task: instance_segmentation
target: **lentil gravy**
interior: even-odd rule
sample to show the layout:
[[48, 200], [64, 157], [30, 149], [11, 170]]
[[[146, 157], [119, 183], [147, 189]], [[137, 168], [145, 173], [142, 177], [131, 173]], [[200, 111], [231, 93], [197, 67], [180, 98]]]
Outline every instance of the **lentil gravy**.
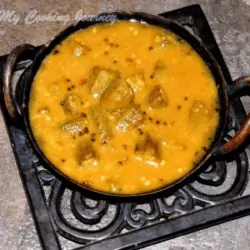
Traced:
[[46, 57], [36, 75], [32, 86], [29, 105], [29, 118], [34, 137], [47, 158], [64, 174], [79, 184], [110, 193], [125, 194], [136, 194], [148, 192], [170, 184], [184, 176], [193, 169], [206, 152], [214, 138], [219, 118], [218, 93], [215, 81], [204, 61], [190, 45], [172, 32], [156, 26], [126, 21], [119, 21], [111, 24], [97, 24], [69, 36]]

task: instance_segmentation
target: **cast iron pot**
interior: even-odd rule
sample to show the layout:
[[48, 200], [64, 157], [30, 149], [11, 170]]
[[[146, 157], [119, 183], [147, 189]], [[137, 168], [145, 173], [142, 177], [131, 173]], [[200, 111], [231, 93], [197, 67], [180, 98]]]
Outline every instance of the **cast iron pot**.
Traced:
[[[228, 120], [228, 99], [236, 97], [249, 93], [250, 87], [250, 77], [243, 77], [238, 79], [233, 83], [227, 84], [222, 73], [218, 63], [207, 49], [202, 44], [198, 39], [181, 26], [172, 20], [157, 16], [143, 13], [127, 12], [116, 12], [114, 13], [108, 13], [100, 14], [94, 21], [80, 21], [63, 31], [48, 44], [40, 49], [30, 67], [24, 73], [16, 87], [22, 89], [21, 105], [17, 101], [21, 97], [16, 95], [12, 85], [12, 77], [17, 59], [24, 53], [28, 53], [35, 49], [32, 45], [26, 44], [16, 47], [10, 54], [7, 59], [4, 71], [4, 80], [3, 89], [5, 105], [9, 114], [12, 119], [23, 126], [26, 133], [29, 143], [39, 157], [42, 163], [59, 178], [68, 184], [73, 185], [74, 188], [78, 188], [83, 192], [94, 195], [98, 195], [102, 198], [116, 198], [121, 199], [146, 198], [157, 195], [173, 188], [180, 184], [190, 176], [202, 168], [212, 156], [220, 156], [231, 152], [239, 148], [246, 140], [250, 132], [250, 113], [240, 129], [232, 139], [223, 144], [223, 135], [225, 134]], [[98, 17], [109, 17], [110, 14], [115, 15], [117, 20], [130, 20], [137, 21], [159, 26], [169, 30], [173, 32], [189, 43], [200, 55], [210, 69], [215, 80], [218, 88], [220, 104], [219, 117], [219, 121], [215, 137], [210, 147], [204, 156], [196, 166], [186, 176], [171, 184], [150, 192], [133, 195], [124, 195], [101, 192], [79, 184], [70, 179], [58, 170], [46, 157], [36, 142], [32, 132], [29, 120], [29, 115], [28, 108], [30, 95], [30, 91], [32, 87], [33, 80], [44, 58], [60, 43], [71, 34], [81, 29], [84, 29], [94, 24], [98, 23]]]

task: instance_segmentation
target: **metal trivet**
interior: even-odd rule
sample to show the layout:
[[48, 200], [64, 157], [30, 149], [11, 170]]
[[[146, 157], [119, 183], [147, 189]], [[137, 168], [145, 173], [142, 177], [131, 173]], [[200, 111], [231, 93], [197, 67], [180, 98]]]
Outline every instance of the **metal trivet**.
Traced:
[[[148, 202], [144, 204], [128, 203], [110, 203], [106, 201], [96, 201], [86, 198], [78, 192], [65, 187], [62, 183], [40, 165], [39, 161], [27, 142], [25, 134], [21, 127], [17, 127], [9, 118], [3, 104], [2, 94], [0, 91], [2, 109], [11, 142], [30, 207], [42, 247], [47, 250], [76, 249], [80, 250], [135, 249], [191, 232], [233, 219], [250, 214], [250, 196], [242, 195], [248, 183], [248, 176], [249, 166], [246, 150], [228, 157], [227, 161], [215, 161], [201, 173], [197, 175], [184, 186], [181, 186], [171, 194]], [[220, 64], [225, 77], [228, 83], [232, 81], [228, 70], [222, 57], [203, 12], [199, 5], [195, 5], [162, 14], [162, 16], [173, 19], [193, 32], [213, 54]], [[227, 135], [224, 140], [228, 140], [247, 116], [239, 99], [230, 104], [230, 118]], [[31, 62], [35, 52], [21, 59], [16, 70], [18, 76]], [[0, 61], [0, 69], [1, 77], [6, 56], [1, 56]]]

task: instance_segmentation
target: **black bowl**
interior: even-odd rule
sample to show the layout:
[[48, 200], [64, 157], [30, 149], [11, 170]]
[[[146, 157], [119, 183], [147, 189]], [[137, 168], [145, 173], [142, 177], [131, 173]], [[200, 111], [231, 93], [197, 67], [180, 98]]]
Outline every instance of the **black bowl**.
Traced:
[[[228, 116], [228, 103], [229, 95], [234, 96], [239, 93], [244, 89], [249, 89], [250, 77], [241, 78], [237, 80], [235, 85], [229, 89], [231, 85], [227, 85], [218, 63], [210, 53], [197, 38], [177, 23], [169, 19], [154, 15], [144, 13], [130, 12], [114, 12], [112, 13], [106, 13], [98, 15], [93, 21], [80, 21], [64, 30], [48, 44], [40, 49], [31, 66], [27, 69], [22, 78], [22, 82], [17, 84], [24, 85], [23, 97], [22, 102], [22, 107], [18, 106], [13, 98], [11, 82], [11, 78], [15, 63], [17, 59], [20, 55], [33, 49], [33, 46], [25, 44], [18, 47], [12, 51], [7, 60], [5, 69], [3, 90], [6, 107], [13, 120], [24, 123], [25, 129], [30, 143], [39, 157], [44, 166], [54, 173], [58, 177], [68, 184], [73, 185], [73, 188], [77, 188], [81, 191], [91, 195], [98, 196], [101, 198], [109, 198], [122, 200], [129, 199], [149, 198], [174, 189], [177, 185], [184, 184], [188, 177], [199, 171], [209, 160], [213, 156], [221, 156], [238, 148], [247, 138], [250, 131], [250, 124], [249, 117], [235, 137], [222, 146], [222, 140], [227, 126]], [[81, 185], [68, 177], [58, 170], [46, 157], [34, 138], [30, 124], [28, 107], [29, 105], [30, 91], [32, 87], [33, 80], [44, 58], [51, 53], [54, 48], [70, 35], [75, 32], [100, 22], [101, 17], [107, 17], [111, 15], [115, 16], [117, 21], [122, 20], [127, 20], [147, 23], [153, 25], [159, 26], [163, 28], [171, 31], [176, 34], [190, 44], [194, 48], [204, 61], [209, 68], [215, 80], [218, 90], [220, 104], [219, 119], [215, 137], [209, 148], [204, 156], [188, 174], [176, 181], [170, 184], [149, 192], [129, 195], [117, 194], [104, 192], [92, 189], [86, 186]]]

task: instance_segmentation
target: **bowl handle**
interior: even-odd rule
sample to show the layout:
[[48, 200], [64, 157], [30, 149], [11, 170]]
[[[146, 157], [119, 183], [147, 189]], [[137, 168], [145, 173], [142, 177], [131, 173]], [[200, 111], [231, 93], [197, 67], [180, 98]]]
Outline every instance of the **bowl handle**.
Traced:
[[[223, 155], [231, 152], [237, 149], [248, 139], [250, 132], [250, 113], [248, 113], [248, 115], [246, 119], [243, 123], [240, 128], [236, 133], [235, 136], [223, 145], [219, 147], [219, 149], [217, 153], [217, 155]], [[233, 82], [235, 83], [231, 85], [229, 87], [229, 96], [232, 97], [238, 96], [239, 97], [249, 95], [250, 91], [250, 76], [247, 76], [239, 78]]]
[[29, 44], [25, 44], [18, 46], [14, 49], [11, 52], [7, 57], [3, 72], [3, 93], [4, 101], [7, 111], [10, 116], [12, 120], [16, 121], [21, 115], [21, 110], [19, 106], [17, 104], [15, 100], [15, 90], [13, 86], [12, 85], [12, 80], [15, 69], [17, 63], [20, 58], [24, 53], [31, 52], [35, 47]]

